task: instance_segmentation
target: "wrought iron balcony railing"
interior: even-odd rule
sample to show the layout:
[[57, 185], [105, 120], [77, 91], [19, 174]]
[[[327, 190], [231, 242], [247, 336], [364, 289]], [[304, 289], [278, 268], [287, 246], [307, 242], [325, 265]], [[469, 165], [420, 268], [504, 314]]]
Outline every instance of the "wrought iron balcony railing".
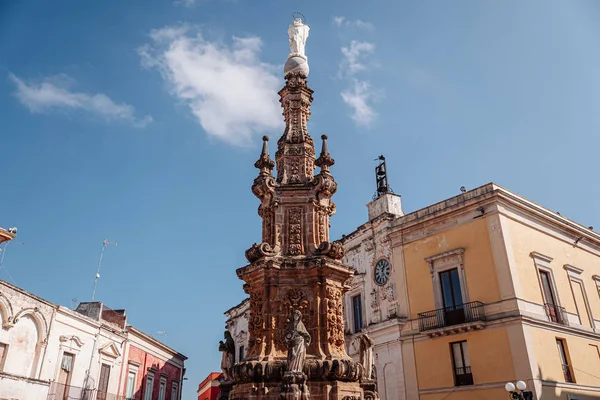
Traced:
[[570, 366], [564, 364], [562, 365], [565, 382], [570, 383], [574, 383]]
[[566, 313], [564, 308], [547, 302], [544, 306], [545, 311], [548, 318], [551, 322], [557, 323], [563, 325], [569, 325]]
[[442, 328], [444, 327], [485, 320], [484, 303], [476, 301], [426, 312], [418, 314], [419, 328], [421, 332], [429, 330]]
[[124, 396], [103, 392], [96, 389], [88, 389], [80, 387], [62, 384], [55, 382], [53, 382], [50, 387], [47, 400], [129, 400]]
[[473, 385], [473, 376], [471, 372], [471, 367], [469, 366], [465, 366], [467, 367], [463, 367], [455, 368], [455, 385], [458, 386]]

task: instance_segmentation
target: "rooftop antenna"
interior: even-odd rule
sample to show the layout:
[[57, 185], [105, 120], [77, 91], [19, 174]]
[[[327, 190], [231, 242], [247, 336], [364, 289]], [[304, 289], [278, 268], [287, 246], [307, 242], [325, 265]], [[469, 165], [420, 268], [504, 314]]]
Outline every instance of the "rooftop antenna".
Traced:
[[99, 260], [98, 264], [97, 271], [94, 282], [94, 286], [92, 296], [92, 301], [94, 301], [97, 288], [98, 281], [100, 277], [100, 269], [103, 257], [104, 249], [105, 251], [106, 246], [111, 245], [118, 246], [118, 242], [109, 242], [108, 240], [104, 240], [103, 242]]
[[164, 336], [163, 343], [165, 343], [166, 342], [167, 332], [166, 330], [160, 330], [162, 331], [157, 331], [157, 334], [160, 335]]

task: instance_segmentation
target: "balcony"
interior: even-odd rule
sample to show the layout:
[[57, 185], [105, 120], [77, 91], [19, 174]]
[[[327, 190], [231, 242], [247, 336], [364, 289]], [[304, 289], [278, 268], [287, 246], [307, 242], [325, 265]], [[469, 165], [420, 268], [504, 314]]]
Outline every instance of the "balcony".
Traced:
[[549, 321], [563, 325], [569, 325], [566, 313], [564, 308], [547, 302], [544, 306], [545, 311]]
[[418, 314], [419, 328], [419, 332], [425, 332], [432, 337], [445, 335], [480, 329], [482, 329], [485, 320], [484, 303], [476, 301], [450, 307], [443, 308]]
[[48, 393], [47, 400], [127, 400], [127, 398], [120, 395], [102, 392], [96, 389], [85, 389], [85, 388], [62, 384], [55, 382], [53, 382]]
[[471, 368], [472, 367], [468, 366], [467, 367], [463, 367], [455, 368], [455, 386], [460, 386], [473, 385], [473, 376], [471, 372]]

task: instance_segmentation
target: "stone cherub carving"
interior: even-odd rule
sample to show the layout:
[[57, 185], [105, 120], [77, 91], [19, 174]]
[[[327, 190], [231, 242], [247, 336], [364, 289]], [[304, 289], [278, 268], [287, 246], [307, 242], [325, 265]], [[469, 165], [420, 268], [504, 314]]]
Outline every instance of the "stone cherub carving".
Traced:
[[219, 343], [219, 351], [223, 352], [222, 356], [221, 367], [225, 381], [231, 381], [231, 368], [233, 367], [235, 354], [235, 344], [230, 332], [225, 330], [224, 335], [225, 342], [221, 341]]
[[360, 338], [360, 363], [362, 364], [364, 371], [364, 378], [370, 381], [373, 377], [373, 374], [372, 374], [374, 362], [373, 361], [373, 349], [374, 341], [365, 333], [363, 333]]
[[292, 24], [289, 25], [288, 31], [291, 53], [289, 57], [298, 56], [306, 58], [305, 51], [306, 42], [309, 35], [310, 26], [304, 24], [301, 18], [295, 18]]
[[302, 313], [298, 310], [293, 311], [286, 330], [285, 337], [288, 347], [288, 354], [287, 358], [288, 368], [288, 372], [302, 372], [306, 355], [306, 350], [310, 343], [311, 338], [302, 321]]

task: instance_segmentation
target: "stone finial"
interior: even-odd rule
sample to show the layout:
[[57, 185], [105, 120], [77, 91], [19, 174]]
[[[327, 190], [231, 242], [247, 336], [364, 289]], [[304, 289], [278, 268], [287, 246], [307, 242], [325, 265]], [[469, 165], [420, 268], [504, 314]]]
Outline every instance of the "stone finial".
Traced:
[[326, 134], [321, 136], [322, 142], [322, 146], [321, 153], [319, 157], [315, 162], [316, 165], [320, 167], [322, 172], [329, 172], [329, 167], [335, 164], [334, 159], [330, 156], [327, 143], [328, 138]]
[[275, 163], [270, 159], [268, 147], [268, 143], [269, 137], [265, 135], [262, 139], [263, 143], [261, 154], [259, 158], [254, 165], [256, 168], [260, 169], [261, 174], [265, 174], [270, 175], [275, 165]]

